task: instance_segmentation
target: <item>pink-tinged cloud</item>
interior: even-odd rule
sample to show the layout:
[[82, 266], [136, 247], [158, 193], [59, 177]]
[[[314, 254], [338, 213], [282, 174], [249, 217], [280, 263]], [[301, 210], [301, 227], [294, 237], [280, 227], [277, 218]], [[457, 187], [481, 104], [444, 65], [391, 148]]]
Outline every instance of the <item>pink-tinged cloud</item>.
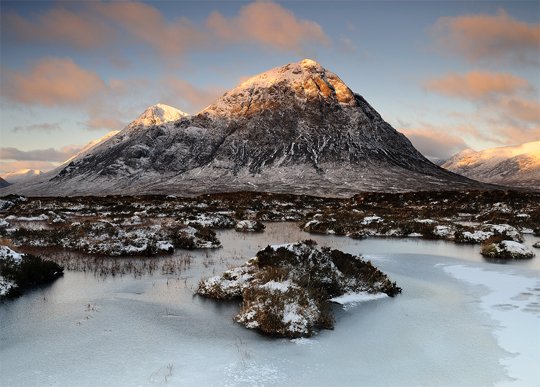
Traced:
[[119, 26], [138, 42], [146, 43], [154, 48], [164, 56], [172, 56], [183, 53], [186, 49], [197, 47], [204, 44], [206, 38], [203, 33], [186, 18], [180, 18], [171, 22], [167, 22], [163, 14], [156, 8], [148, 4], [137, 2], [117, 2], [90, 2], [89, 6], [91, 10], [110, 22], [115, 26]]
[[506, 126], [497, 130], [497, 132], [500, 136], [507, 140], [502, 144], [507, 145], [513, 145], [520, 144], [533, 141], [540, 141], [540, 126], [538, 126], [527, 128], [512, 126]]
[[428, 125], [428, 127], [415, 129], [404, 129], [400, 130], [424, 156], [433, 159], [446, 159], [458, 152], [468, 147], [464, 140], [459, 136], [444, 132]]
[[312, 21], [299, 19], [290, 11], [278, 4], [271, 2], [254, 2], [242, 7], [237, 17], [228, 18], [217, 12], [212, 13], [207, 20], [206, 25], [221, 40], [232, 42], [252, 42], [266, 45], [283, 50], [299, 50], [307, 43], [329, 44], [329, 39], [320, 25]]
[[[88, 130], [106, 130], [110, 131], [123, 129], [130, 121], [136, 117], [135, 113], [132, 117], [126, 117], [125, 111], [121, 108], [117, 102], [117, 94], [113, 91], [119, 91], [114, 89], [100, 98], [91, 99], [86, 105], [85, 108], [88, 118], [83, 124]], [[136, 94], [142, 94], [142, 90], [136, 90], [133, 88], [122, 90], [122, 93], [133, 92]]]
[[76, 8], [63, 7], [58, 5], [36, 17], [25, 17], [13, 12], [2, 15], [2, 33], [14, 38], [21, 42], [44, 42], [56, 45], [62, 44], [79, 49], [109, 49], [103, 54], [119, 66], [127, 66], [122, 58], [110, 52], [124, 45], [128, 46], [134, 43], [144, 47], [149, 47], [165, 58], [177, 58], [188, 51], [221, 48], [224, 44], [249, 42], [284, 50], [298, 50], [308, 43], [328, 44], [329, 40], [320, 25], [313, 21], [299, 19], [290, 11], [278, 4], [270, 2], [256, 2], [243, 6], [237, 16], [229, 18], [217, 12], [212, 13], [204, 24], [195, 24], [185, 17], [168, 20], [160, 10], [150, 4], [134, 1], [89, 1], [80, 3]]
[[497, 107], [499, 111], [505, 114], [509, 117], [517, 121], [520, 121], [532, 124], [540, 124], [540, 104], [538, 100], [526, 99], [518, 97], [512, 97], [510, 98], [503, 98], [497, 102]]
[[119, 130], [126, 126], [126, 122], [112, 116], [102, 116], [96, 115], [98, 116], [91, 116], [85, 124], [88, 129], [97, 130]]
[[89, 13], [79, 11], [75, 12], [64, 8], [54, 8], [32, 20], [26, 19], [15, 13], [9, 13], [2, 17], [3, 26], [2, 32], [10, 35], [19, 41], [30, 41], [51, 42], [56, 44], [63, 43], [79, 49], [85, 49], [99, 47], [109, 42], [114, 35], [114, 30], [99, 18]]
[[501, 9], [496, 15], [481, 14], [439, 18], [434, 28], [440, 48], [460, 55], [472, 62], [477, 62], [483, 60], [493, 60], [516, 61], [524, 63], [538, 63], [540, 51], [540, 24], [531, 24], [517, 20]]
[[218, 87], [199, 88], [184, 80], [176, 78], [164, 78], [162, 81], [162, 89], [164, 92], [162, 96], [162, 100], [183, 111], [195, 114], [212, 103], [226, 91], [224, 88]]
[[2, 95], [12, 101], [21, 103], [38, 104], [50, 107], [62, 104], [78, 104], [105, 90], [106, 86], [103, 80], [95, 73], [81, 68], [70, 59], [47, 58], [37, 61], [28, 72], [4, 70], [2, 75], [3, 81]]
[[462, 75], [458, 74], [449, 74], [437, 79], [428, 80], [425, 84], [425, 89], [447, 96], [464, 99], [473, 103], [476, 108], [475, 114], [460, 118], [465, 122], [474, 122], [481, 130], [469, 130], [466, 134], [471, 138], [482, 139], [505, 145], [514, 144], [520, 139], [528, 142], [532, 137], [537, 136], [538, 126], [540, 122], [540, 106], [538, 92], [528, 81], [508, 73], [498, 73], [474, 71]]
[[508, 73], [498, 73], [482, 71], [472, 71], [465, 74], [450, 73], [442, 77], [425, 82], [425, 88], [443, 95], [464, 98], [474, 100], [479, 100], [493, 98], [502, 95], [511, 95], [523, 91], [531, 90], [532, 89], [527, 80], [518, 77]]

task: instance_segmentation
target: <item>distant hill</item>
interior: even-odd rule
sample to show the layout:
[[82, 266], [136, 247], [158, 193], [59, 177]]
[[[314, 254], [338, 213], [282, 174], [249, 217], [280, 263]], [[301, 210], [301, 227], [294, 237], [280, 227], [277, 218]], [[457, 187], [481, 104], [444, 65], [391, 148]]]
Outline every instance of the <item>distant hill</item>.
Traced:
[[14, 172], [7, 173], [3, 175], [3, 179], [9, 183], [12, 184], [23, 182], [27, 181], [33, 178], [42, 174], [43, 173], [41, 170], [31, 169], [24, 169]]
[[482, 182], [521, 187], [526, 187], [536, 189], [540, 189], [540, 141], [536, 141], [514, 146], [492, 148], [481, 151], [476, 151], [469, 149], [460, 152], [445, 162], [442, 167], [451, 171]]

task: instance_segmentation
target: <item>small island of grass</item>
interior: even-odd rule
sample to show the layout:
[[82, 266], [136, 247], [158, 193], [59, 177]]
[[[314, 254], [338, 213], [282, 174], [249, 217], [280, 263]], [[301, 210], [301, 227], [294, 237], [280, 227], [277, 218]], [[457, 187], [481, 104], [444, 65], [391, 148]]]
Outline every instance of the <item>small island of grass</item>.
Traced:
[[21, 254], [14, 251], [6, 246], [0, 246], [0, 301], [5, 299], [19, 296], [25, 291], [36, 287], [45, 284], [52, 282], [59, 277], [63, 275], [63, 268], [55, 263], [30, 254]]
[[257, 253], [256, 257], [239, 267], [226, 271], [223, 275], [201, 280], [197, 291], [199, 295], [219, 300], [242, 299], [242, 307], [234, 319], [248, 328], [256, 329], [265, 334], [280, 337], [295, 338], [312, 336], [319, 329], [332, 329], [334, 321], [330, 305], [333, 300], [340, 302], [344, 296], [360, 295], [371, 296], [395, 296], [402, 290], [384, 274], [370, 263], [356, 256], [325, 247], [318, 249], [314, 241], [305, 241], [300, 243], [269, 246]]

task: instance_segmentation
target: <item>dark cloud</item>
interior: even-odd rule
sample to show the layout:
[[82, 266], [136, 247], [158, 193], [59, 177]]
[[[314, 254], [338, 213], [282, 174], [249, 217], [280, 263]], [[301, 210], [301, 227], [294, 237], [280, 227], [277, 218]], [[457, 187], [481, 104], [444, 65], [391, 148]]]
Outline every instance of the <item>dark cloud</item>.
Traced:
[[25, 151], [12, 147], [8, 147], [0, 148], [0, 160], [29, 161], [62, 162], [66, 160], [82, 148], [78, 146], [67, 146], [59, 149], [50, 148]]
[[37, 131], [50, 132], [59, 131], [62, 129], [59, 123], [42, 123], [40, 124], [36, 124], [24, 126], [17, 126], [13, 128], [14, 133], [15, 132], [22, 132], [26, 131], [30, 132], [33, 131]]

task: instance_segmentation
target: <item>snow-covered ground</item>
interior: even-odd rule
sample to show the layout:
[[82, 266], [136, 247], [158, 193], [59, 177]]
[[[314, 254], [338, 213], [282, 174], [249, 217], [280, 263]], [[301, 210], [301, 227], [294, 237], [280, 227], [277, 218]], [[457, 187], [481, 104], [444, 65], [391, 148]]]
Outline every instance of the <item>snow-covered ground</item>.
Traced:
[[[147, 385], [394, 385], [404, 386], [431, 385], [460, 386], [483, 385], [540, 385], [535, 365], [540, 363], [538, 320], [540, 262], [538, 258], [501, 265], [485, 262], [474, 246], [442, 241], [427, 241], [416, 238], [396, 239], [356, 239], [304, 233], [293, 223], [269, 223], [264, 233], [248, 234], [228, 230], [217, 232], [224, 249], [203, 252], [193, 251], [190, 267], [180, 275], [131, 276], [98, 278], [88, 273], [68, 272], [52, 285], [0, 305], [0, 386], [37, 385], [120, 386]], [[398, 297], [361, 301], [353, 307], [334, 306], [336, 318], [335, 330], [322, 332], [310, 339], [292, 340], [266, 338], [233, 322], [239, 303], [221, 303], [193, 296], [199, 279], [220, 273], [230, 267], [239, 265], [268, 244], [281, 244], [309, 238], [351, 254], [363, 254], [401, 286], [404, 292]], [[530, 246], [540, 238], [525, 235], [525, 245]]]
[[500, 385], [509, 385], [536, 386], [540, 385], [540, 374], [536, 372], [540, 359], [540, 277], [532, 277], [521, 271], [511, 266], [507, 266], [502, 270], [492, 270], [491, 267], [485, 268], [460, 265], [444, 266], [443, 270], [456, 278], [468, 284], [480, 286], [484, 289], [484, 293], [480, 298], [480, 306], [490, 317], [493, 321], [494, 334], [498, 343], [508, 354], [499, 361], [505, 367], [509, 376], [515, 380], [502, 383]]

